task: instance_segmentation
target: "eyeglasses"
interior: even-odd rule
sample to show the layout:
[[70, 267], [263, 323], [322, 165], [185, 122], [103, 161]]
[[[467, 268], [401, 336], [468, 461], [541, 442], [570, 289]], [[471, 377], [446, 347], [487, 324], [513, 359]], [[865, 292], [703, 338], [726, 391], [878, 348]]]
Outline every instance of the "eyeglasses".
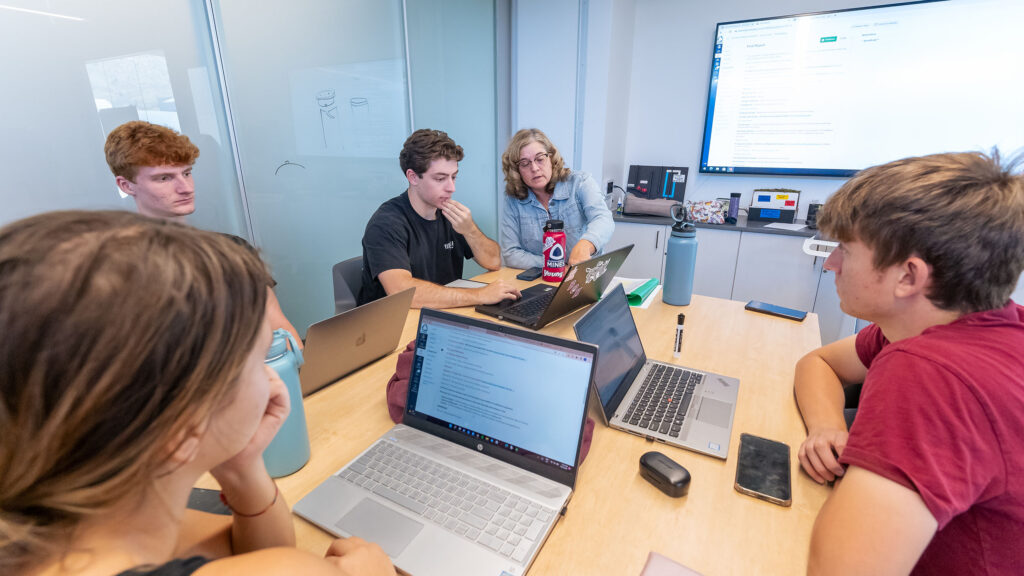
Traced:
[[536, 163], [538, 167], [543, 167], [545, 162], [549, 159], [550, 154], [546, 153], [540, 153], [532, 159], [521, 159], [518, 163], [518, 167], [521, 169], [527, 169], [532, 165], [530, 164]]

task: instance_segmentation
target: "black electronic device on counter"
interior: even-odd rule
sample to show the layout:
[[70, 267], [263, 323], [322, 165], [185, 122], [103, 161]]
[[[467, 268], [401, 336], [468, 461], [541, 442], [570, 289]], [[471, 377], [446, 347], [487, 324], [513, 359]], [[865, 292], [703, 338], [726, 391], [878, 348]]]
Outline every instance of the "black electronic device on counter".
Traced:
[[631, 165], [628, 174], [626, 190], [638, 197], [649, 199], [668, 199], [683, 202], [688, 172], [688, 167]]
[[817, 214], [820, 209], [824, 204], [817, 203], [812, 203], [808, 205], [808, 209], [806, 219], [806, 226], [810, 229], [817, 229]]
[[682, 466], [660, 452], [651, 451], [642, 455], [639, 462], [640, 475], [670, 497], [681, 497], [687, 494], [691, 477], [688, 471]]

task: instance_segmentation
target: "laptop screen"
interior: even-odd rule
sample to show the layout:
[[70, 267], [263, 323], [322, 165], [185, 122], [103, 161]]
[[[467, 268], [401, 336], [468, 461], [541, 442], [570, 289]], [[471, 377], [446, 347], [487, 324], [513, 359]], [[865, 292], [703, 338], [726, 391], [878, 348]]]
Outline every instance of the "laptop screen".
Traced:
[[457, 433], [536, 462], [543, 466], [570, 472], [575, 467], [594, 354], [578, 347], [559, 344], [559, 339], [528, 334], [523, 331], [450, 315], [439, 317], [425, 311], [421, 315], [415, 355], [410, 378], [407, 411]]
[[628, 386], [632, 381], [623, 383], [626, 377], [636, 372], [635, 368], [642, 365], [647, 361], [622, 285], [618, 284], [613, 290], [608, 292], [603, 299], [592, 307], [574, 326], [577, 338], [582, 341], [598, 345], [600, 352], [600, 356], [596, 366], [594, 378], [597, 392], [603, 407], [607, 407], [620, 389]]

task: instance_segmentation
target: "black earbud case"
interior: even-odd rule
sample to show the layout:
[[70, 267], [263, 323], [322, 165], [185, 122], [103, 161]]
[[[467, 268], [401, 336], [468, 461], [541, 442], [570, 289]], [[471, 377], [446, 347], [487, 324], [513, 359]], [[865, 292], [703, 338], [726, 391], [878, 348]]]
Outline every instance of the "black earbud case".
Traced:
[[689, 472], [682, 466], [660, 452], [651, 451], [642, 455], [639, 462], [639, 472], [642, 477], [671, 497], [681, 497], [687, 494], [691, 478]]

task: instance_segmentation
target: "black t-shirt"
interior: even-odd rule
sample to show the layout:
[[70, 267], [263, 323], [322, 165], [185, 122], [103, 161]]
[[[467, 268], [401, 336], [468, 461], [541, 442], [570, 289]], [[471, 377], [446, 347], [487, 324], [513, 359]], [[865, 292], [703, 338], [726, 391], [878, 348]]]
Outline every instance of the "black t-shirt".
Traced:
[[363, 271], [362, 286], [356, 302], [360, 305], [384, 297], [386, 293], [378, 278], [381, 272], [393, 269], [402, 269], [410, 271], [413, 277], [442, 285], [462, 277], [464, 260], [472, 257], [472, 252], [464, 237], [456, 232], [446, 218], [437, 211], [435, 220], [425, 220], [412, 208], [407, 191], [382, 204], [367, 223], [363, 238]]

